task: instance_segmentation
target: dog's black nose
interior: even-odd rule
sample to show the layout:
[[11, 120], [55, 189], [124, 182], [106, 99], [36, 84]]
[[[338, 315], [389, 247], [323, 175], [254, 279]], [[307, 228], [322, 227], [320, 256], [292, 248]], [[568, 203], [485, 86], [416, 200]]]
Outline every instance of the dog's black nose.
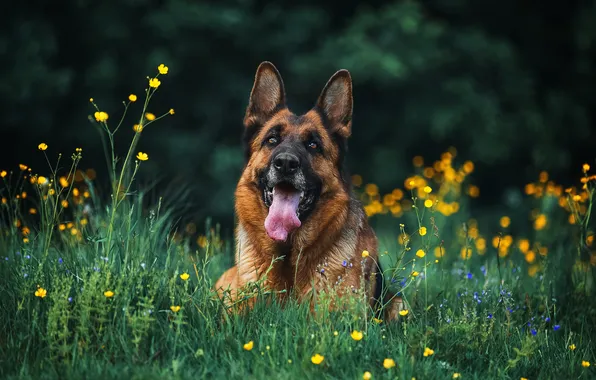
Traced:
[[300, 163], [298, 157], [290, 153], [280, 153], [274, 158], [273, 163], [274, 167], [282, 174], [292, 174], [298, 170]]

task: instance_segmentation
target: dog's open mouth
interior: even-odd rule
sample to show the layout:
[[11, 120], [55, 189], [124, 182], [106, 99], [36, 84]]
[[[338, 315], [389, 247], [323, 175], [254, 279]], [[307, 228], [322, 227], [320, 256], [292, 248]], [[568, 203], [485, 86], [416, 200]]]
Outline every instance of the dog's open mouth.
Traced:
[[271, 188], [267, 187], [264, 190], [264, 198], [265, 204], [269, 207], [268, 214], [265, 220], [265, 228], [269, 237], [277, 241], [286, 241], [289, 233], [301, 226], [300, 213], [303, 208], [303, 201], [305, 198], [305, 192], [297, 189], [293, 185], [286, 183], [280, 183]]

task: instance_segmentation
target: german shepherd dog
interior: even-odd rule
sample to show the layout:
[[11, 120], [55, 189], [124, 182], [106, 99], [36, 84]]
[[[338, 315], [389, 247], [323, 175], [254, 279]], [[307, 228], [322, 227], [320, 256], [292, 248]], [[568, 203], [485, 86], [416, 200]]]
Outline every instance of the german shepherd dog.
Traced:
[[[378, 309], [380, 289], [383, 282], [377, 266], [377, 237], [369, 225], [361, 204], [352, 194], [350, 177], [344, 166], [348, 138], [351, 134], [353, 100], [351, 76], [347, 70], [340, 70], [330, 78], [313, 108], [303, 115], [295, 115], [287, 108], [284, 85], [280, 74], [271, 62], [262, 62], [257, 70], [244, 120], [244, 137], [246, 163], [235, 192], [235, 211], [237, 215], [235, 265], [221, 276], [214, 286], [220, 296], [227, 296], [232, 303], [242, 288], [263, 278], [264, 285], [273, 291], [293, 292], [299, 302], [306, 301], [313, 305], [313, 294], [333, 288], [338, 296], [357, 294], [365, 297], [372, 307]], [[385, 319], [394, 319], [401, 308], [401, 298], [394, 297]]]

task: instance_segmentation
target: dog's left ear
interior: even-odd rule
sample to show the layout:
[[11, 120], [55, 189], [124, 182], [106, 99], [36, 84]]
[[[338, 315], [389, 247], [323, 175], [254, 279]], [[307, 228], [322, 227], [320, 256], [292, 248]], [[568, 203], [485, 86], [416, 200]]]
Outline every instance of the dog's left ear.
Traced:
[[317, 106], [323, 113], [326, 117], [332, 132], [337, 133], [345, 138], [351, 136], [352, 113], [353, 107], [352, 84], [350, 73], [347, 70], [343, 69], [336, 72], [329, 80], [323, 90], [317, 102]]

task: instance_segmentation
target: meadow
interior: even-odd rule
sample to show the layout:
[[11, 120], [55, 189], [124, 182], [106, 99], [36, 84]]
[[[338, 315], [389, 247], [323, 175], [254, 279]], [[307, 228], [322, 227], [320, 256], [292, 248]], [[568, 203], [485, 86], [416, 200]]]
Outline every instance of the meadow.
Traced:
[[[149, 112], [151, 101], [167, 78], [168, 68], [162, 64], [148, 81], [143, 97], [132, 94], [123, 102], [123, 111], [103, 110], [99, 99], [90, 99], [90, 122], [101, 135], [110, 172], [109, 178], [95, 178], [93, 171], [80, 169], [85, 149], [74, 148], [72, 154], [62, 155], [41, 141], [32, 146], [32, 153], [46, 156], [48, 168], [29, 168], [25, 162], [16, 168], [0, 168], [0, 377], [5, 379], [88, 378], [116, 378], [341, 379], [594, 379], [596, 308], [594, 303], [596, 266], [595, 230], [591, 215], [596, 185], [596, 176], [588, 163], [577, 169], [577, 184], [567, 188], [548, 179], [548, 173], [536, 170], [536, 181], [520, 188], [523, 197], [502, 212], [477, 215], [473, 205], [483, 190], [473, 183], [475, 167], [452, 147], [436, 158], [413, 157], [412, 174], [390, 192], [381, 193], [377, 185], [365, 182], [366, 173], [352, 176], [352, 182], [379, 237], [381, 266], [388, 290], [402, 294], [408, 306], [397, 322], [388, 323], [374, 317], [361, 299], [345, 311], [327, 312], [323, 295], [316, 317], [303, 305], [266, 303], [272, 296], [257, 283], [247, 291], [259, 297], [254, 309], [246, 315], [231, 314], [211, 290], [215, 280], [233, 261], [234, 242], [221, 236], [218, 226], [211, 223], [179, 225], [167, 199], [154, 200], [137, 182], [138, 169], [156, 153], [138, 152], [138, 141], [163, 117], [175, 117], [174, 108], [156, 115]], [[131, 127], [135, 133], [131, 142], [117, 140], [118, 130]], [[109, 181], [110, 192], [106, 197], [97, 190], [99, 181]], [[116, 157], [115, 144], [129, 144], [126, 156]], [[134, 111], [138, 122], [129, 124], [126, 116]]]

